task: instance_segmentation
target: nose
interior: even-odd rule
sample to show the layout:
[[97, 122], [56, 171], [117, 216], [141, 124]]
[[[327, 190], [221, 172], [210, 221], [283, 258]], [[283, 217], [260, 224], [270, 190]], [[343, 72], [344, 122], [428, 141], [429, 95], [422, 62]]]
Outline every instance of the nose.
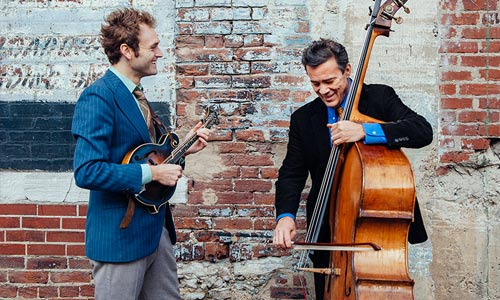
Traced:
[[323, 95], [329, 92], [329, 88], [325, 85], [322, 84], [319, 86], [318, 93]]
[[160, 48], [161, 47], [156, 47], [154, 51], [156, 57], [160, 58], [163, 57], [163, 53]]

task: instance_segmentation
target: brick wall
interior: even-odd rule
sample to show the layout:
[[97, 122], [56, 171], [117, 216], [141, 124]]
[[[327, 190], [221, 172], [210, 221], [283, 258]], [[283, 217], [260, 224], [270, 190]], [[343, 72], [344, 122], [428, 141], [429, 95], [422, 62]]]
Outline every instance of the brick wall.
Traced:
[[441, 150], [439, 160], [444, 165], [468, 161], [475, 152], [488, 149], [492, 143], [498, 143], [500, 134], [500, 83], [500, 20], [498, 1], [465, 1], [441, 1], [441, 12], [442, 40], [439, 50], [441, 69], [439, 89], [441, 94], [440, 109], [439, 141]]

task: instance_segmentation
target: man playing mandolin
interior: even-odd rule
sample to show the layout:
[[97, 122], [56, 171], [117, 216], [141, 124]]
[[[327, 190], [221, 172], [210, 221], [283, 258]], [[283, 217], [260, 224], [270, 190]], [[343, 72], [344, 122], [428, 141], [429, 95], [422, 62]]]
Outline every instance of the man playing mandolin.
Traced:
[[[277, 221], [273, 243], [279, 248], [291, 248], [296, 234], [296, 226], [295, 219], [302, 193], [307, 177], [311, 176], [312, 184], [307, 200], [307, 225], [310, 225], [313, 212], [330, 154], [332, 146], [361, 141], [366, 144], [383, 144], [393, 149], [403, 147], [418, 148], [428, 145], [432, 140], [432, 128], [426, 120], [405, 105], [399, 98], [391, 87], [384, 85], [363, 85], [359, 103], [359, 112], [382, 121], [386, 123], [358, 123], [347, 120], [341, 120], [339, 115], [345, 106], [351, 83], [351, 66], [348, 60], [348, 55], [343, 45], [329, 39], [321, 39], [313, 43], [303, 51], [302, 61], [312, 86], [318, 97], [300, 108], [292, 114], [290, 123], [288, 148], [276, 184], [276, 197], [275, 201]], [[409, 243], [419, 243], [428, 239], [422, 220], [417, 202], [415, 208], [415, 221], [410, 225]], [[326, 251], [316, 251], [310, 256], [315, 268], [328, 268], [330, 253]], [[317, 242], [330, 242], [330, 237], [328, 209], [320, 227]], [[316, 300], [323, 300], [325, 287], [325, 275], [315, 274]]]
[[[157, 60], [163, 56], [155, 29], [156, 21], [149, 13], [125, 7], [110, 13], [101, 28], [100, 40], [111, 66], [101, 78], [83, 91], [75, 107], [72, 132], [76, 140], [74, 159], [74, 177], [78, 186], [90, 190], [86, 227], [85, 250], [92, 263], [95, 283], [95, 300], [126, 299], [180, 299], [176, 262], [173, 249], [176, 237], [172, 216], [168, 205], [159, 205], [157, 211], [136, 203], [136, 196], [144, 191], [149, 183], [156, 182], [164, 186], [174, 187], [183, 173], [182, 165], [154, 162], [146, 157], [143, 163], [122, 163], [122, 159], [132, 150], [143, 144], [155, 143], [156, 139], [165, 135], [172, 136], [161, 123], [150, 107], [142, 91], [141, 78], [157, 74]], [[188, 135], [191, 139], [196, 138], [183, 155], [195, 153], [203, 149], [207, 144], [209, 132], [200, 122]]]

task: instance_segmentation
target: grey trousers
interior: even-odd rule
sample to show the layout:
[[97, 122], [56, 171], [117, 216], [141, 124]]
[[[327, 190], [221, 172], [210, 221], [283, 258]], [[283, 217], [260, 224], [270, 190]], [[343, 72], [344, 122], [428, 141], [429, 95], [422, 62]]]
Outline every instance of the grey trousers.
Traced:
[[155, 252], [148, 256], [135, 261], [124, 263], [113, 263], [99, 262], [91, 260], [93, 267], [93, 275], [95, 283], [95, 300], [162, 300], [172, 300], [181, 299], [180, 296], [177, 272], [177, 267], [172, 245], [167, 231], [164, 227], [158, 248]]

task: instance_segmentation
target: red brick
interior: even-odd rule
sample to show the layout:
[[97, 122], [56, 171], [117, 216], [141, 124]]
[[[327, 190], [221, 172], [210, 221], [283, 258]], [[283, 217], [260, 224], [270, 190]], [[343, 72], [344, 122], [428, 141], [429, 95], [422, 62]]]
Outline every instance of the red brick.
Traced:
[[457, 109], [472, 108], [472, 104], [473, 102], [472, 98], [442, 98], [441, 101], [441, 108], [444, 109]]
[[60, 218], [46, 217], [24, 217], [23, 216], [22, 221], [23, 228], [42, 228], [59, 229], [61, 226], [60, 222]]
[[490, 56], [476, 55], [474, 56], [462, 56], [461, 59], [461, 64], [462, 66], [471, 67], [499, 67], [500, 65], [500, 57], [498, 56]]
[[25, 255], [26, 253], [25, 245], [23, 244], [4, 243], [0, 243], [0, 255]]
[[245, 142], [220, 142], [222, 143], [217, 143], [217, 147], [219, 148], [219, 152], [222, 153], [244, 153], [247, 151]]
[[465, 152], [460, 152], [454, 151], [456, 152], [451, 152], [443, 153], [440, 157], [440, 162], [443, 163], [456, 163], [463, 162], [469, 160], [470, 154], [471, 153]]
[[272, 187], [272, 182], [268, 180], [260, 180], [250, 179], [248, 180], [244, 179], [240, 179], [238, 180], [234, 180], [234, 191], [241, 192], [267, 192], [271, 191]]
[[92, 266], [88, 258], [82, 258], [81, 259], [77, 258], [69, 258], [68, 261], [68, 267], [71, 269], [92, 269]]
[[85, 297], [93, 297], [94, 295], [94, 286], [92, 285], [84, 285], [80, 286], [80, 296]]
[[471, 72], [467, 71], [451, 71], [447, 72], [442, 72], [441, 75], [441, 80], [446, 81], [456, 81], [456, 80], [460, 81], [471, 80], [472, 78]]
[[[260, 171], [258, 167], [252, 167], [242, 166], [241, 169], [241, 177], [244, 178], [252, 178], [254, 179], [259, 178]], [[238, 161], [236, 159], [235, 161], [238, 165]]]
[[217, 203], [220, 204], [249, 204], [253, 202], [253, 194], [250, 192], [238, 192], [232, 191], [230, 192], [218, 192], [216, 193], [217, 199]]
[[208, 242], [206, 243], [205, 244], [205, 259], [211, 261], [219, 260], [221, 259], [228, 258], [229, 256], [229, 248], [228, 244], [222, 243]]
[[11, 285], [1, 284], [0, 287], [0, 298], [7, 299], [13, 299], [17, 297], [17, 293], [18, 289], [17, 286]]
[[208, 65], [206, 64], [179, 64], [177, 65], [176, 66], [176, 70], [178, 75], [189, 76], [203, 76], [208, 75]]
[[222, 229], [231, 231], [232, 230], [246, 230], [253, 229], [252, 226], [253, 224], [250, 218], [247, 218], [239, 217], [237, 218], [214, 218], [213, 220], [214, 226], [213, 224], [214, 229]]
[[463, 139], [462, 142], [462, 149], [473, 150], [484, 150], [490, 147], [490, 145], [491, 139], [477, 138], [475, 139]]
[[274, 230], [276, 226], [276, 222], [274, 217], [272, 218], [259, 218], [255, 219], [254, 224], [254, 229], [257, 230]]
[[90, 282], [91, 276], [91, 272], [89, 271], [71, 271], [67, 272], [52, 272], [50, 278], [52, 282], [57, 283], [67, 283], [84, 282], [82, 283]]
[[[271, 154], [264, 154], [260, 155], [234, 155], [234, 163], [235, 165], [244, 166], [272, 166], [273, 164]], [[246, 178], [243, 174], [243, 172], [241, 177]]]
[[24, 287], [20, 286], [18, 292], [20, 297], [25, 298], [27, 298], [32, 299], [30, 298], [37, 299], [38, 297], [38, 289], [36, 286]]
[[35, 258], [28, 258], [27, 263], [27, 269], [66, 269], [67, 267], [67, 260], [66, 258], [58, 257], [37, 257]]
[[65, 255], [65, 245], [61, 244], [28, 244], [27, 247], [27, 254], [30, 255]]
[[485, 11], [483, 10], [490, 11], [496, 11], [497, 9], [497, 1], [485, 0], [463, 0], [463, 5], [465, 10], [470, 11]]
[[13, 271], [9, 272], [9, 279], [11, 283], [21, 283], [25, 284], [30, 283], [39, 283], [44, 284], [48, 283], [48, 272], [38, 271]]
[[176, 23], [177, 27], [177, 30], [178, 34], [182, 35], [187, 34], [191, 35], [194, 31], [193, 28], [193, 24], [191, 23], [184, 23], [178, 22]]
[[78, 245], [67, 245], [66, 248], [66, 254], [69, 256], [85, 256], [85, 246], [82, 244]]
[[7, 231], [6, 234], [6, 241], [12, 241], [31, 242], [44, 242], [45, 240], [45, 232], [41, 231], [27, 230], [14, 230], [12, 231]]
[[177, 78], [176, 76], [176, 81], [178, 82], [179, 86], [180, 89], [184, 89], [193, 88], [195, 84], [194, 81], [194, 77], [191, 76], [187, 77], [182, 77], [178, 76]]
[[500, 109], [500, 97], [496, 98], [481, 98], [479, 102], [479, 108], [488, 109]]
[[175, 220], [176, 228], [181, 229], [193, 229], [197, 230], [202, 229], [206, 229], [211, 228], [210, 224], [210, 220], [206, 218], [186, 218], [188, 217], [179, 218], [175, 217]]
[[479, 135], [485, 136], [496, 137], [500, 136], [500, 124], [486, 124], [484, 125], [479, 127]]
[[274, 194], [266, 193], [256, 193], [258, 192], [254, 193], [254, 201], [255, 205], [274, 205], [275, 199]]
[[39, 205], [38, 208], [38, 215], [43, 216], [75, 216], [77, 215], [76, 211], [78, 206], [74, 205]]
[[466, 111], [458, 114], [458, 119], [461, 123], [480, 122], [484, 122], [488, 113], [485, 111]]
[[199, 48], [203, 47], [205, 43], [205, 39], [204, 36], [184, 35], [179, 35], [175, 37], [176, 42], [175, 43], [177, 48], [193, 48], [197, 47]]
[[[500, 42], [496, 41], [487, 40], [486, 42], [481, 42], [479, 52], [484, 53], [492, 53], [492, 55], [497, 55], [500, 51]], [[497, 40], [499, 39], [498, 37]]]
[[62, 229], [79, 229], [84, 230], [85, 228], [86, 222], [86, 218], [63, 218], [62, 221]]
[[261, 175], [263, 179], [277, 179], [278, 177], [278, 168], [274, 167], [265, 167], [261, 168]]
[[441, 16], [441, 24], [452, 25], [477, 25], [480, 19], [480, 14], [475, 12], [473, 13], [467, 12], [465, 13], [458, 13], [452, 14], [446, 13]]
[[296, 75], [297, 76], [291, 75], [276, 75], [274, 78], [273, 82], [274, 84], [279, 86], [294, 87], [300, 87], [306, 85], [308, 82], [305, 78], [304, 76], [300, 76]]
[[224, 192], [227, 191], [231, 191], [233, 186], [232, 180], [228, 179], [221, 179], [219, 180], [203, 181], [199, 180], [193, 181], [190, 191], [201, 191], [209, 189], [209, 190], [216, 191]]
[[40, 286], [38, 289], [39, 297], [47, 299], [50, 298], [54, 298], [58, 297], [58, 288], [54, 286]]
[[248, 129], [250, 130], [238, 130], [236, 133], [236, 139], [239, 140], [251, 142], [264, 142], [265, 138], [263, 132], [260, 130], [252, 130]]
[[500, 81], [500, 70], [496, 69], [487, 69], [485, 70], [481, 70], [479, 71], [481, 76], [481, 78], [488, 80]]
[[439, 87], [440, 93], [443, 95], [455, 95], [457, 90], [456, 89], [457, 86], [454, 84], [440, 84]]
[[478, 51], [478, 44], [479, 43], [475, 42], [459, 41], [461, 42], [442, 42], [439, 51], [441, 53], [477, 53]]
[[37, 206], [33, 204], [0, 204], [0, 211], [2, 215], [36, 215], [37, 211]]
[[500, 28], [463, 28], [462, 30], [462, 34], [461, 38], [466, 39], [496, 39], [500, 38]]
[[20, 218], [18, 217], [0, 217], [0, 228], [19, 228], [20, 226]]
[[70, 231], [51, 231], [47, 232], [47, 242], [84, 242], [84, 232]]
[[496, 84], [464, 84], [460, 86], [460, 94], [465, 95], [479, 95], [477, 96], [485, 95], [500, 94], [500, 85]]
[[24, 267], [24, 257], [6, 256], [0, 256], [0, 269], [23, 269]]
[[206, 37], [205, 35], [205, 47], [208, 48], [216, 48], [220, 49], [224, 47], [224, 37], [222, 36], [207, 35]]
[[85, 216], [87, 215], [88, 205], [79, 205], [78, 208], [78, 216]]
[[77, 298], [80, 294], [79, 295], [80, 290], [78, 286], [61, 286], [60, 285], [59, 290], [60, 297], [70, 297]]

